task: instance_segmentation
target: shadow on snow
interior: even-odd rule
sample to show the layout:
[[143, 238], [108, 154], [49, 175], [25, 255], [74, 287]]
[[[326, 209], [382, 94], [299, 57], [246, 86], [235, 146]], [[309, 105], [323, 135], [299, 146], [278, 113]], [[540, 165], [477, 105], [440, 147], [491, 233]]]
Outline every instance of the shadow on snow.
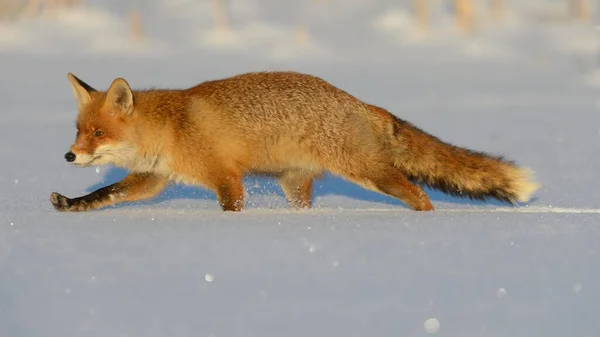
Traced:
[[[341, 195], [352, 199], [407, 207], [401, 201], [395, 198], [365, 189], [353, 183], [328, 173], [320, 179], [315, 181], [313, 185], [313, 199], [330, 195]], [[170, 184], [163, 192], [156, 197], [147, 201], [137, 202], [137, 204], [153, 204], [175, 199], [216, 200], [215, 192], [200, 187], [178, 184]], [[249, 195], [275, 195], [286, 199], [276, 179], [270, 178], [249, 176], [244, 179], [244, 187]], [[485, 202], [450, 196], [435, 190], [424, 188], [425, 192], [429, 195], [432, 203], [442, 202], [462, 204], [507, 206], [505, 204], [492, 199]], [[89, 187], [86, 191], [90, 192], [121, 180], [129, 173], [125, 169], [111, 167], [102, 181]], [[115, 206], [120, 208], [128, 203]]]

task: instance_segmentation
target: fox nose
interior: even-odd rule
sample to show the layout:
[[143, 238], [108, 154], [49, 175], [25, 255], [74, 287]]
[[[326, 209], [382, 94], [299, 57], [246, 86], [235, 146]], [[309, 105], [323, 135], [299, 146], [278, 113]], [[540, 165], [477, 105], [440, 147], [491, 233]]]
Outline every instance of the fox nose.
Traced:
[[72, 152], [70, 151], [66, 153], [64, 157], [65, 157], [65, 158], [68, 162], [72, 162], [76, 159], [76, 155]]

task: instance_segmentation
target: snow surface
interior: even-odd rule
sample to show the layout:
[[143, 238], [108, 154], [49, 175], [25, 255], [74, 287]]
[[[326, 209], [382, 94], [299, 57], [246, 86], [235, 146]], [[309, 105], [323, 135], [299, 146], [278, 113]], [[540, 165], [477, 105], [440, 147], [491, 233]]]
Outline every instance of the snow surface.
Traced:
[[[533, 22], [533, 10], [540, 12], [549, 1], [513, 2], [504, 25], [485, 20], [475, 37], [462, 37], [454, 31], [446, 8], [435, 7], [435, 33], [419, 37], [410, 23], [408, 1], [330, 1], [333, 3], [232, 0], [233, 39], [220, 44], [211, 30], [209, 1], [163, 0], [154, 2], [86, 1], [86, 6], [59, 13], [56, 20], [0, 22], [0, 264], [0, 337], [82, 336], [423, 336], [433, 333], [437, 336], [600, 336], [597, 314], [600, 310], [600, 179], [600, 121], [596, 53], [600, 40], [592, 24], [568, 22]], [[74, 168], [62, 158], [74, 138], [75, 105], [65, 74], [70, 71], [97, 88], [106, 88], [115, 77], [123, 76], [135, 87], [186, 87], [202, 81], [249, 71], [287, 69], [315, 73], [366, 101], [378, 104], [451, 143], [502, 154], [534, 170], [542, 186], [532, 202], [519, 207], [462, 200], [428, 190], [437, 211], [428, 213], [411, 212], [401, 203], [330, 176], [315, 185], [316, 208], [306, 211], [290, 211], [278, 186], [271, 180], [247, 178], [247, 210], [238, 214], [221, 213], [212, 192], [188, 186], [172, 186], [155, 200], [87, 213], [56, 213], [48, 199], [53, 190], [74, 197], [123, 178], [125, 171], [109, 167]], [[139, 6], [147, 38], [141, 45], [130, 44], [125, 11]], [[308, 24], [311, 39], [305, 46], [294, 43], [293, 34], [298, 23]]]

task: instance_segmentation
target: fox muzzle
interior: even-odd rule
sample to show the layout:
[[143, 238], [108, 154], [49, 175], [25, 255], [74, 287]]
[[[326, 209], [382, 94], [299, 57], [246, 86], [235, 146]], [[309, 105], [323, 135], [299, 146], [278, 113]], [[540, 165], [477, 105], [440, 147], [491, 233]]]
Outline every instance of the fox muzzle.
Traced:
[[75, 161], [76, 157], [76, 155], [72, 152], [70, 151], [66, 153], [65, 156], [64, 156], [67, 162], [71, 162]]

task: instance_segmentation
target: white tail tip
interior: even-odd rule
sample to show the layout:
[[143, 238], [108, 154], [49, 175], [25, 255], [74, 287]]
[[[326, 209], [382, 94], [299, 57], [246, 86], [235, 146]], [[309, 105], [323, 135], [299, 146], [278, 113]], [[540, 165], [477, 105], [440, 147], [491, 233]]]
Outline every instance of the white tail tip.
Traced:
[[524, 203], [529, 201], [541, 185], [535, 181], [534, 177], [534, 173], [531, 169], [527, 168], [518, 168], [516, 174], [514, 184], [515, 193], [517, 196], [517, 201]]

